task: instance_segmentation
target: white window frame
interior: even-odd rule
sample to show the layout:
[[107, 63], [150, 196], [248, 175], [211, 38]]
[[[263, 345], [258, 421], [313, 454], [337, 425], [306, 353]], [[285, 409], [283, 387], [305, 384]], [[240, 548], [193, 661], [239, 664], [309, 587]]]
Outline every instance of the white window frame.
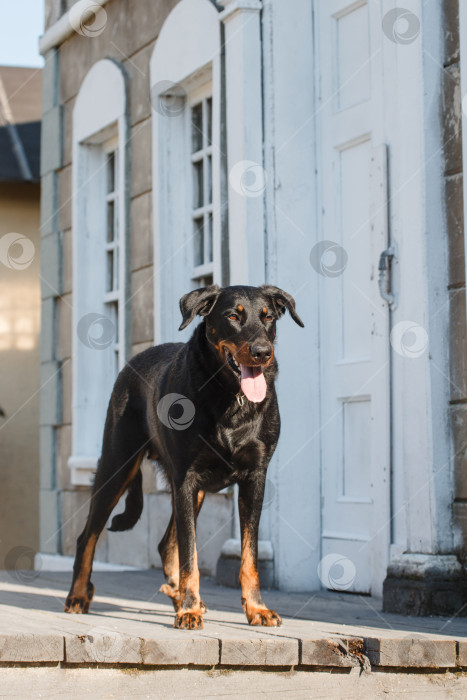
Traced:
[[[72, 415], [72, 454], [68, 461], [73, 485], [90, 485], [99, 459], [108, 402], [117, 373], [124, 366], [128, 353], [128, 343], [125, 312], [128, 284], [126, 253], [127, 243], [127, 208], [126, 155], [128, 139], [128, 126], [126, 112], [126, 91], [124, 77], [118, 66], [112, 61], [105, 59], [96, 63], [88, 73], [80, 89], [73, 112], [72, 209], [73, 264]], [[109, 196], [107, 189], [107, 154], [116, 150], [118, 192], [111, 195], [118, 205], [116, 211], [118, 248], [118, 289], [109, 293], [106, 288], [107, 270], [107, 203]], [[115, 340], [97, 349], [82, 341], [82, 328], [78, 331], [79, 321], [93, 312], [109, 319], [109, 304], [118, 307]]]
[[[219, 13], [208, 0], [181, 0], [170, 13], [159, 34], [150, 62], [150, 78], [152, 106], [153, 162], [154, 255], [155, 343], [186, 339], [192, 333], [192, 327], [178, 334], [180, 322], [178, 299], [189, 290], [199, 285], [200, 277], [212, 274], [214, 283], [221, 283], [220, 115], [220, 28]], [[212, 96], [212, 170], [213, 264], [194, 269], [193, 216], [193, 178], [191, 156], [190, 108], [200, 96]], [[175, 86], [179, 109], [167, 115], [164, 110], [159, 108], [160, 101], [171, 95], [170, 85]]]
[[[114, 186], [111, 192], [107, 191], [105, 197], [105, 205], [114, 203], [113, 230], [113, 236], [111, 241], [108, 240], [108, 218], [106, 218], [106, 233], [105, 248], [106, 254], [112, 253], [113, 258], [112, 262], [113, 270], [112, 274], [113, 284], [113, 289], [107, 290], [104, 296], [104, 302], [111, 319], [115, 319], [118, 331], [116, 341], [112, 345], [116, 358], [116, 366], [119, 372], [123, 367], [126, 361], [124, 334], [125, 325], [124, 321], [125, 307], [124, 301], [125, 275], [125, 247], [122, 240], [123, 229], [120, 217], [120, 206], [121, 200], [124, 195], [124, 184], [120, 178], [119, 168], [121, 156], [118, 141], [118, 135], [102, 144], [103, 155], [107, 159], [112, 152], [114, 156]], [[106, 276], [109, 271], [106, 267]], [[117, 278], [117, 286], [114, 285]]]
[[[196, 163], [203, 162], [203, 204], [197, 208], [192, 205], [191, 219], [192, 219], [191, 235], [195, 244], [195, 221], [203, 217], [203, 247], [204, 259], [202, 263], [197, 265], [194, 254], [194, 245], [191, 246], [193, 258], [191, 278], [192, 286], [205, 286], [206, 278], [211, 278], [213, 283], [220, 283], [220, 213], [219, 206], [215, 207], [214, 202], [218, 203], [217, 192], [219, 188], [219, 182], [214, 183], [213, 171], [219, 172], [218, 164], [214, 167], [215, 160], [219, 158], [219, 144], [212, 143], [215, 131], [212, 117], [213, 111], [213, 104], [212, 83], [211, 81], [192, 91], [187, 98], [186, 121], [188, 130], [187, 135], [188, 152], [192, 166]], [[194, 152], [192, 145], [192, 110], [201, 103], [202, 108], [202, 147]], [[211, 99], [211, 143], [207, 143], [207, 133], [205, 127], [207, 120], [207, 101]], [[209, 217], [211, 217], [212, 235], [212, 260], [206, 260], [206, 252], [209, 246], [209, 232], [207, 224]], [[211, 196], [208, 198], [208, 181], [206, 175], [208, 171], [207, 163], [211, 158]], [[194, 188], [194, 173], [192, 168], [192, 172], [188, 174]], [[191, 197], [193, 202], [193, 188]]]

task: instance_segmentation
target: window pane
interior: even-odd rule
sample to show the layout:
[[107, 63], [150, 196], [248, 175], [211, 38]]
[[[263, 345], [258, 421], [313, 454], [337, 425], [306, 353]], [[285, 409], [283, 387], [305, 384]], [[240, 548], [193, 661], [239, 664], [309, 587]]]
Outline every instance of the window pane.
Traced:
[[119, 186], [119, 170], [118, 172], [119, 164], [119, 157], [118, 150], [113, 151], [114, 161], [114, 191], [117, 191]]
[[109, 193], [115, 191], [115, 152], [110, 152], [107, 157], [107, 192]]
[[207, 124], [206, 128], [207, 140], [207, 144], [210, 145], [212, 144], [212, 98], [208, 98], [207, 101]]
[[117, 246], [114, 250], [113, 273], [113, 281], [114, 285], [112, 289], [116, 292], [119, 288], [119, 268], [118, 270], [119, 262], [119, 250]]
[[210, 155], [206, 159], [206, 199], [205, 204], [212, 204], [212, 159]]
[[194, 265], [196, 266], [200, 265], [204, 263], [204, 233], [203, 218], [198, 218], [200, 219], [195, 219], [193, 223], [194, 227], [193, 235], [194, 245]]
[[109, 250], [111, 251], [107, 251], [107, 260], [106, 283], [106, 291], [111, 292], [114, 287], [114, 255], [113, 250]]
[[203, 130], [202, 107], [201, 103], [192, 108], [192, 112], [191, 113], [192, 117], [191, 121], [192, 137], [192, 152], [195, 152], [203, 148]]
[[200, 287], [204, 287], [209, 286], [213, 284], [213, 276], [211, 273], [210, 275], [206, 275], [206, 276], [199, 279], [199, 285]]
[[213, 262], [213, 227], [212, 214], [208, 214], [206, 218], [206, 258], [205, 262]]
[[111, 243], [114, 239], [114, 234], [115, 228], [114, 230], [115, 220], [115, 203], [112, 201], [107, 203], [107, 241]]
[[204, 178], [203, 167], [203, 160], [193, 163], [193, 206], [195, 209], [203, 206], [203, 182]]

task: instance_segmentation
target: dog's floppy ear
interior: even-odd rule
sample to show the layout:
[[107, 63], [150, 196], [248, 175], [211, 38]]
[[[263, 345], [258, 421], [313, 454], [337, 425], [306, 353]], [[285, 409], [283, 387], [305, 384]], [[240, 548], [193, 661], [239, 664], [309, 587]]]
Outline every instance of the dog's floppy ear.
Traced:
[[263, 285], [259, 288], [264, 294], [270, 297], [279, 317], [285, 313], [285, 309], [288, 310], [292, 318], [299, 326], [303, 327], [305, 326], [295, 310], [295, 301], [291, 295], [279, 288], [272, 285]]
[[180, 309], [182, 314], [183, 320], [179, 328], [181, 330], [188, 326], [197, 314], [204, 316], [208, 315], [214, 307], [221, 290], [218, 285], [212, 285], [207, 287], [196, 289], [184, 295], [180, 300]]

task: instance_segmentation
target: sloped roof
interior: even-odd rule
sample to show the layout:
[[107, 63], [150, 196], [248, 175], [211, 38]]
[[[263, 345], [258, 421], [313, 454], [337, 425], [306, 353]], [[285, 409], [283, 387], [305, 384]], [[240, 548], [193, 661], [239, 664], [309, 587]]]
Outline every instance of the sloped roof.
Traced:
[[0, 181], [38, 181], [40, 177], [40, 135], [42, 100], [42, 69], [0, 66]]

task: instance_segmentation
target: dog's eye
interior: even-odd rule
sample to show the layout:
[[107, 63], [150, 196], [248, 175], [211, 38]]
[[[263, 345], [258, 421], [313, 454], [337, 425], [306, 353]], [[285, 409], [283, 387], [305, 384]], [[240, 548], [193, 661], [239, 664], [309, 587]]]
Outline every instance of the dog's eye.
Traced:
[[266, 315], [265, 318], [266, 321], [271, 321], [273, 320], [273, 316], [269, 315]]
[[236, 321], [240, 320], [239, 319], [239, 317], [235, 314], [231, 314], [227, 317], [231, 320]]

